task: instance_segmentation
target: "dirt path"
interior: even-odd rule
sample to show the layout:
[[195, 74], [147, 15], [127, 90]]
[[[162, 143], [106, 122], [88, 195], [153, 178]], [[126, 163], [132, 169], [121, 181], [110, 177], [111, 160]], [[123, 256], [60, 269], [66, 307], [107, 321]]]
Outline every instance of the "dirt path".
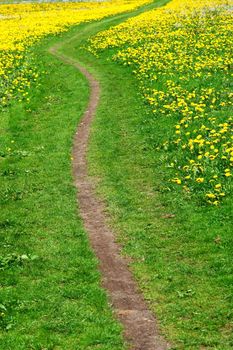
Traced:
[[164, 350], [169, 348], [168, 344], [159, 334], [155, 318], [149, 310], [143, 297], [139, 291], [130, 271], [128, 267], [127, 260], [121, 256], [120, 247], [115, 241], [114, 234], [106, 223], [105, 208], [103, 203], [96, 197], [94, 187], [88, 175], [86, 158], [90, 126], [95, 114], [98, 104], [100, 93], [100, 86], [97, 80], [78, 62], [71, 58], [59, 53], [58, 49], [62, 45], [57, 45], [50, 49], [51, 53], [64, 62], [73, 66], [82, 72], [82, 73], [89, 81], [91, 93], [88, 107], [79, 125], [74, 139], [73, 154], [73, 173], [76, 186], [78, 190], [77, 197], [81, 215], [93, 249], [99, 261], [99, 265], [102, 276], [102, 285], [107, 291], [112, 305], [118, 318], [123, 325], [126, 339], [131, 345], [131, 349], [138, 350]]

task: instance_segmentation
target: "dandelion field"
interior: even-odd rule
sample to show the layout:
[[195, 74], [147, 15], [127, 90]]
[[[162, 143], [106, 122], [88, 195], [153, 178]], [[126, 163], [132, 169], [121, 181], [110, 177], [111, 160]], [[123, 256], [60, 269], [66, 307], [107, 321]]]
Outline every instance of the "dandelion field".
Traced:
[[148, 2], [147, 0], [131, 1], [121, 1], [107, 2], [64, 3], [20, 4], [2, 4], [0, 10], [0, 102], [1, 106], [7, 105], [13, 97], [20, 100], [24, 99], [28, 99], [28, 95], [31, 84], [38, 80], [38, 73], [36, 69], [35, 60], [31, 51], [31, 47], [43, 37], [47, 35], [58, 34], [68, 29], [70, 26], [85, 22], [96, 20], [119, 13], [129, 11]]
[[[0, 4], [0, 199], [1, 203], [0, 222], [1, 241], [0, 248], [0, 348], [15, 350], [36, 349], [121, 350], [126, 349], [121, 327], [115, 319], [105, 293], [101, 287], [97, 261], [94, 257], [76, 207], [75, 191], [72, 183], [70, 154], [74, 132], [88, 102], [89, 88], [83, 76], [72, 68], [58, 61], [48, 53], [48, 48], [62, 40], [68, 40], [61, 52], [84, 63], [100, 81], [102, 92], [100, 103], [92, 129], [88, 158], [90, 175], [97, 181], [98, 192], [107, 204], [111, 224], [115, 229], [139, 286], [157, 318], [161, 333], [171, 344], [171, 350], [229, 350], [233, 348], [232, 281], [232, 178], [233, 174], [232, 93], [232, 0], [204, 0], [200, 1], [176, 0], [136, 1], [118, 0], [113, 2]], [[129, 12], [141, 7], [133, 18]]]
[[[154, 113], [152, 120], [144, 121], [149, 125], [152, 142], [154, 138], [154, 149], [163, 147], [168, 153], [166, 166], [173, 169], [173, 176], [169, 180], [181, 187], [184, 192], [194, 194], [202, 201], [218, 206], [225, 196], [232, 194], [233, 143], [232, 96], [232, 66], [233, 62], [232, 53], [232, 1], [183, 1], [175, 0], [170, 2], [163, 8], [148, 12], [99, 34], [91, 40], [90, 50], [96, 53], [108, 49], [115, 49], [113, 59], [125, 65], [130, 66], [137, 78], [142, 94]], [[163, 138], [158, 140], [158, 136], [153, 127], [153, 120], [158, 118], [172, 118], [174, 124], [172, 133], [164, 133]]]
[[[119, 100], [112, 112], [114, 119], [106, 114], [109, 103], [105, 103], [98, 115], [93, 134], [90, 155], [92, 174], [99, 179], [103, 178], [98, 189], [104, 199], [108, 202], [115, 229], [119, 234], [125, 253], [133, 259], [132, 266], [139, 284], [159, 319], [162, 332], [170, 338], [175, 349], [211, 349], [228, 350], [232, 348], [232, 246], [232, 98], [232, 26], [231, 11], [232, 1], [170, 1], [163, 7], [140, 15], [91, 37], [86, 48], [106, 70], [107, 62], [112, 71], [116, 71], [115, 81], [118, 75], [122, 81], [108, 88], [116, 91], [113, 101]], [[131, 93], [136, 86], [144, 103], [144, 110], [138, 101], [139, 97]]]

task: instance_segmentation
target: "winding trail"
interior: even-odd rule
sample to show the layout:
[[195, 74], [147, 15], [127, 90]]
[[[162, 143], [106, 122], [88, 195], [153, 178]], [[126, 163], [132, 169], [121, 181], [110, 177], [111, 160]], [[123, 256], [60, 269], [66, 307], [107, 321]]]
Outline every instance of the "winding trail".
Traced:
[[73, 174], [77, 191], [78, 206], [93, 249], [99, 261], [99, 266], [102, 276], [102, 285], [107, 291], [113, 308], [117, 317], [123, 325], [125, 338], [130, 344], [130, 349], [137, 350], [164, 350], [169, 349], [169, 344], [160, 336], [156, 320], [139, 291], [128, 266], [127, 260], [122, 256], [120, 246], [116, 243], [114, 234], [108, 226], [106, 222], [105, 208], [104, 204], [96, 197], [94, 185], [88, 175], [86, 157], [91, 124], [98, 106], [100, 95], [100, 84], [79, 62], [59, 52], [59, 48], [67, 42], [63, 42], [54, 46], [48, 51], [65, 63], [73, 66], [81, 72], [89, 82], [90, 86], [90, 97], [88, 106], [77, 129], [74, 140], [73, 151]]

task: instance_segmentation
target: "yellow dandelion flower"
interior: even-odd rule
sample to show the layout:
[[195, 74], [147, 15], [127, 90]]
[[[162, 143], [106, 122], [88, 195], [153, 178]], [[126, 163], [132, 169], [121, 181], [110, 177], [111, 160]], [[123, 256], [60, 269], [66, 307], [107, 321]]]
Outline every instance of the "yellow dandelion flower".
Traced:
[[216, 197], [216, 195], [212, 193], [208, 193], [207, 192], [206, 197], [210, 199], [215, 199]]

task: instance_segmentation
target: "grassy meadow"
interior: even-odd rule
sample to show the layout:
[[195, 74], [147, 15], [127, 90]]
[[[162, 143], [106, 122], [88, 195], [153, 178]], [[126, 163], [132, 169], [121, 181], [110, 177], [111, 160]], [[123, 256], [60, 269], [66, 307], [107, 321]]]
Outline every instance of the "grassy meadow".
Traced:
[[[122, 350], [127, 348], [122, 336], [122, 328], [116, 320], [101, 285], [97, 262], [90, 248], [78, 211], [72, 177], [71, 154], [73, 135], [88, 102], [89, 88], [86, 81], [78, 71], [54, 58], [46, 50], [56, 42], [64, 41], [61, 52], [78, 60], [91, 71], [101, 83], [101, 99], [92, 129], [88, 155], [89, 172], [96, 184], [98, 195], [106, 202], [109, 225], [114, 228], [124, 254], [130, 258], [130, 267], [150, 307], [157, 317], [161, 333], [171, 344], [171, 349], [184, 350], [208, 349], [229, 350], [233, 348], [232, 285], [232, 198], [231, 151], [227, 152], [231, 135], [231, 106], [229, 98], [230, 82], [229, 62], [224, 63], [224, 58], [230, 59], [228, 50], [222, 43], [229, 44], [229, 21], [222, 21], [223, 10], [212, 14], [206, 24], [213, 24], [205, 38], [206, 26], [200, 34], [196, 27], [189, 31], [185, 25], [198, 24], [198, 15], [192, 23], [189, 16], [184, 26], [180, 18], [177, 26], [178, 0], [170, 1], [171, 10], [174, 2], [176, 18], [172, 23], [159, 9], [159, 19], [155, 13], [142, 13], [169, 2], [160, 0], [134, 11], [134, 18], [127, 21], [131, 14], [121, 14], [72, 27], [64, 33], [54, 34], [32, 45], [16, 69], [20, 87], [6, 93], [5, 85], [1, 85], [2, 97], [0, 146], [1, 202], [0, 227], [1, 232], [0, 269], [0, 348], [16, 350], [35, 349], [81, 349]], [[194, 32], [197, 45], [191, 54], [208, 56], [198, 37], [213, 42], [217, 32], [219, 34], [217, 50], [212, 52], [211, 61], [203, 60], [203, 64], [213, 63], [216, 56], [221, 54], [220, 66], [201, 67], [197, 72], [208, 76], [197, 76], [191, 68], [174, 66], [174, 56], [169, 58], [169, 46], [173, 40], [177, 54], [182, 47], [180, 41], [189, 38], [189, 45]], [[212, 88], [212, 92], [202, 101], [203, 90]], [[189, 46], [185, 46], [185, 59], [190, 56]], [[14, 76], [5, 73], [8, 85]], [[158, 33], [159, 41], [154, 40], [153, 33]], [[196, 96], [186, 99], [195, 90]], [[179, 33], [173, 34], [174, 24]], [[152, 65], [153, 60], [162, 64]], [[213, 160], [208, 157], [218, 154]]]
[[44, 50], [53, 43], [50, 39], [47, 44], [35, 50], [38, 60], [39, 70], [48, 69], [50, 73], [40, 80], [41, 85], [30, 94], [31, 103], [14, 103], [1, 113], [1, 145], [5, 152], [1, 154], [1, 221], [0, 296], [0, 349], [96, 349], [120, 349], [124, 348], [120, 334], [121, 330], [119, 326], [114, 320], [106, 299], [106, 295], [100, 286], [100, 279], [96, 260], [93, 256], [76, 207], [76, 192], [73, 185], [71, 169], [71, 158], [72, 136], [88, 101], [88, 84], [77, 70], [60, 63]]

